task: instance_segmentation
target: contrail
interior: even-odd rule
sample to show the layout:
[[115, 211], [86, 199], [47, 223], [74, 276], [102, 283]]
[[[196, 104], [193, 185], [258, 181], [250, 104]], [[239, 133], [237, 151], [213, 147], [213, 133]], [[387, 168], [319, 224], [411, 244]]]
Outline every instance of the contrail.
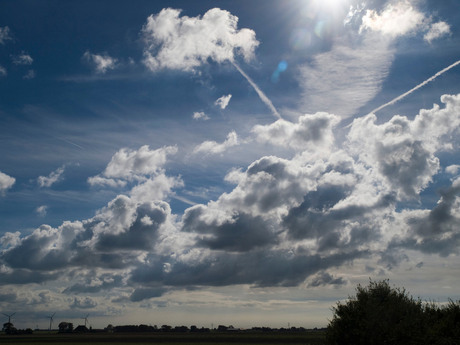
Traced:
[[389, 102], [382, 105], [370, 112], [371, 113], [375, 113], [380, 110], [386, 107], [395, 103], [404, 98], [413, 92], [427, 84], [446, 72], [459, 64], [460, 64], [460, 60], [459, 60], [449, 66], [438, 72], [434, 75], [416, 86], [410, 90], [395, 98]]
[[281, 119], [282, 117], [281, 116], [270, 100], [248, 75], [240, 68], [238, 64], [237, 64], [233, 61], [231, 61], [232, 64], [250, 84], [254, 89], [262, 101], [262, 102], [266, 104], [267, 106], [277, 118]]

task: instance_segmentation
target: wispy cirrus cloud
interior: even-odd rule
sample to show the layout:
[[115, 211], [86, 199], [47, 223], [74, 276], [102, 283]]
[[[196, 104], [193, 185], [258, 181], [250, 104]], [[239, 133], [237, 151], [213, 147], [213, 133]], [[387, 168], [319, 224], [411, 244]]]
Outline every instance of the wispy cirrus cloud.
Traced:
[[16, 65], [31, 65], [33, 62], [34, 61], [32, 57], [28, 54], [24, 52], [20, 53], [22, 54], [16, 55], [14, 55], [10, 58], [12, 58], [12, 62]]
[[451, 31], [448, 23], [441, 21], [434, 24], [432, 17], [422, 12], [418, 7], [416, 1], [403, 0], [401, 1], [388, 1], [381, 11], [370, 9], [365, 10], [365, 6], [350, 9], [345, 22], [345, 36], [336, 38], [332, 41], [330, 50], [313, 56], [310, 62], [300, 68], [299, 80], [304, 90], [304, 96], [301, 105], [304, 111], [314, 112], [319, 109], [345, 117], [356, 115], [356, 111], [370, 100], [376, 96], [388, 74], [395, 55], [395, 41], [402, 37], [421, 34], [425, 34], [424, 39], [429, 42], [446, 35]]
[[11, 33], [10, 35], [10, 30], [8, 26], [4, 26], [6, 27], [0, 27], [0, 44], [5, 44], [5, 41], [12, 40]]

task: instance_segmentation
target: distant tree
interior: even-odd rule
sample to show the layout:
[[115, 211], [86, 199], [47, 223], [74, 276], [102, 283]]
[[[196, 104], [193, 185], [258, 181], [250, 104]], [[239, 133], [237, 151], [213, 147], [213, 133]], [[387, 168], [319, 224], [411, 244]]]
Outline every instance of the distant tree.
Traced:
[[17, 332], [17, 330], [11, 322], [8, 322], [3, 324], [3, 331], [7, 334], [16, 334]]
[[73, 330], [73, 323], [67, 322], [61, 322], [58, 326], [60, 334], [61, 333], [71, 333]]
[[403, 289], [390, 287], [389, 282], [386, 280], [377, 282], [370, 281], [369, 286], [365, 287], [358, 285], [355, 296], [350, 298], [346, 303], [339, 303], [333, 309], [333, 318], [327, 329], [327, 337], [328, 343], [337, 345], [346, 344], [363, 345], [398, 344], [421, 344], [425, 342], [424, 333], [424, 309], [420, 300], [415, 300]]
[[172, 326], [168, 325], [162, 325], [161, 327], [161, 331], [168, 332], [172, 330]]

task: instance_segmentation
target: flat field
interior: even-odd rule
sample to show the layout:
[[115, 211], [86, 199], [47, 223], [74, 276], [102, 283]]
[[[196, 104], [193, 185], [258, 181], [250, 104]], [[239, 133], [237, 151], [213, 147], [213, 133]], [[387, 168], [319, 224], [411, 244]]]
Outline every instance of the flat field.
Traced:
[[307, 331], [305, 332], [271, 332], [267, 333], [247, 332], [223, 333], [218, 332], [204, 333], [111, 333], [65, 334], [42, 334], [20, 335], [0, 335], [0, 344], [32, 344], [36, 345], [47, 344], [118, 344], [129, 345], [156, 344], [165, 345], [169, 344], [182, 345], [195, 345], [199, 344], [212, 345], [242, 344], [246, 345], [253, 344], [271, 344], [269, 345], [303, 344], [319, 345], [325, 343], [325, 333], [322, 331]]

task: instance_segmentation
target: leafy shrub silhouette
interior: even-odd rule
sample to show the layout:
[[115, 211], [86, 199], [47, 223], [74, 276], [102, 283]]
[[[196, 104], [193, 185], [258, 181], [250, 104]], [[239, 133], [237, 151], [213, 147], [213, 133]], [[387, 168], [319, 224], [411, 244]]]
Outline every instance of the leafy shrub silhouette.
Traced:
[[371, 280], [367, 287], [357, 286], [356, 291], [356, 296], [350, 297], [346, 303], [339, 303], [333, 309], [333, 318], [327, 328], [327, 342], [334, 345], [351, 344], [357, 345], [364, 344], [368, 345], [409, 344], [460, 344], [460, 303], [451, 301], [446, 307], [439, 307], [434, 303], [423, 304], [420, 299], [415, 299], [407, 293], [405, 289], [390, 287], [388, 280], [375, 282]]

